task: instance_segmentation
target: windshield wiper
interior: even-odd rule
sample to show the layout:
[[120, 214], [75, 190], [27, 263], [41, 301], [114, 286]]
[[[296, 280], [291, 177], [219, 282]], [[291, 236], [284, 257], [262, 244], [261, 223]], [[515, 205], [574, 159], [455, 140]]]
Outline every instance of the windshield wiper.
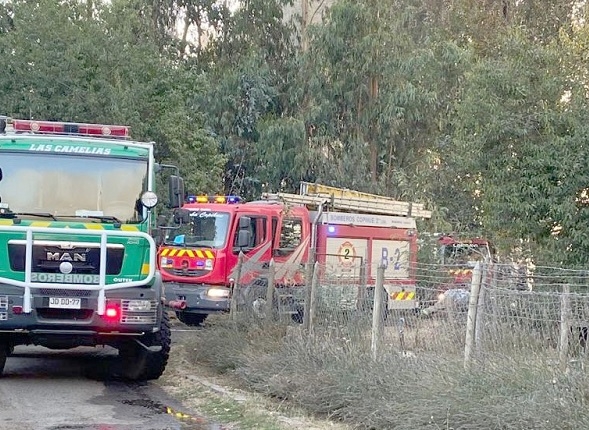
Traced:
[[16, 218], [19, 216], [33, 216], [37, 217], [50, 218], [54, 220], [57, 220], [53, 214], [45, 212], [3, 212], [5, 213], [0, 213], [0, 218]]
[[71, 216], [64, 216], [62, 217], [83, 218], [94, 219], [107, 223], [115, 223], [122, 224], [122, 222], [117, 218], [113, 216], [93, 215], [75, 215]]

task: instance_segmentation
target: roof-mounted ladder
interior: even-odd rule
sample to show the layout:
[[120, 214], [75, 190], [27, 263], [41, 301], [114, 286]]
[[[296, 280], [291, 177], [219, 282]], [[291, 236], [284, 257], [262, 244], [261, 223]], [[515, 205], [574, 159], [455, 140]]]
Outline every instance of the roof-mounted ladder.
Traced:
[[426, 218], [431, 218], [431, 211], [425, 210], [423, 204], [398, 201], [391, 198], [347, 189], [302, 182], [299, 194], [281, 193], [263, 193], [262, 199], [272, 201], [280, 201], [288, 205], [302, 205], [315, 208], [324, 205], [333, 210], [377, 214], [395, 216], [400, 216]]

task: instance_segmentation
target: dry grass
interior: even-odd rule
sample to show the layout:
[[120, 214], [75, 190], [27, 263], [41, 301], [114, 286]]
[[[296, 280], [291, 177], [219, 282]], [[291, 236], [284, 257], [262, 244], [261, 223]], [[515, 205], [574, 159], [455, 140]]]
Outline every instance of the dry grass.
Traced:
[[357, 326], [329, 326], [316, 330], [312, 337], [304, 334], [299, 327], [276, 324], [263, 324], [250, 319], [234, 323], [220, 316], [202, 330], [195, 332], [191, 341], [194, 354], [191, 359], [200, 364], [206, 364], [218, 372], [228, 372], [238, 377], [250, 388], [271, 397], [280, 399], [301, 407], [313, 415], [329, 417], [362, 429], [568, 429], [589, 428], [589, 380], [583, 371], [573, 371], [563, 374], [535, 351], [529, 355], [520, 350], [518, 355], [495, 354], [469, 374], [463, 371], [462, 324], [448, 326], [436, 321], [406, 323], [404, 331], [405, 344], [412, 354], [400, 355], [398, 331], [394, 322], [388, 324], [386, 345], [378, 361], [373, 361], [370, 352], [370, 336]]
[[[473, 367], [468, 373], [464, 369], [466, 315], [462, 312], [447, 311], [431, 319], [424, 319], [411, 315], [392, 315], [389, 319], [379, 349], [378, 359], [374, 360], [371, 351], [371, 315], [340, 311], [341, 300], [331, 297], [329, 303], [320, 303], [312, 334], [304, 333], [299, 326], [260, 320], [240, 314], [237, 323], [226, 316], [211, 318], [210, 323], [190, 340], [194, 353], [190, 360], [236, 378], [250, 390], [304, 409], [308, 413], [346, 423], [357, 429], [483, 429], [560, 430], [589, 428], [589, 378], [586, 374], [582, 334], [586, 335], [589, 318], [589, 295], [579, 293], [571, 296], [571, 312], [570, 358], [578, 358], [561, 371], [557, 348], [561, 333], [560, 322], [563, 315], [561, 289], [563, 283], [587, 286], [585, 273], [582, 278], [551, 272], [545, 276], [535, 276], [533, 285], [541, 291], [522, 291], [499, 286], [485, 287], [486, 299], [479, 302]], [[432, 294], [437, 292], [439, 270], [433, 267], [427, 282]]]

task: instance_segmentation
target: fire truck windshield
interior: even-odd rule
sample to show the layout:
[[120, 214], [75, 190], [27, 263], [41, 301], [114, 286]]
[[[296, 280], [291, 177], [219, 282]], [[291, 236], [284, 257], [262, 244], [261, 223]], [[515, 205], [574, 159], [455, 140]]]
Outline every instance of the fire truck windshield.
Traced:
[[489, 251], [487, 247], [479, 244], [473, 244], [455, 243], [457, 244], [446, 245], [442, 247], [442, 256], [444, 264], [457, 265], [465, 265], [474, 267], [477, 261], [484, 261], [489, 255]]
[[166, 240], [166, 244], [200, 247], [215, 248], [222, 248], [225, 244], [229, 228], [230, 213], [205, 210], [191, 210], [190, 215], [190, 223], [186, 224], [181, 224], [174, 229], [170, 230]]
[[137, 200], [146, 187], [148, 166], [145, 159], [138, 159], [78, 155], [71, 155], [31, 152], [5, 152], [0, 159], [2, 178], [0, 182], [0, 196], [2, 203], [7, 204], [13, 213], [40, 213], [49, 214], [55, 217], [95, 217], [114, 218], [126, 222], [141, 222], [141, 214], [137, 213]]

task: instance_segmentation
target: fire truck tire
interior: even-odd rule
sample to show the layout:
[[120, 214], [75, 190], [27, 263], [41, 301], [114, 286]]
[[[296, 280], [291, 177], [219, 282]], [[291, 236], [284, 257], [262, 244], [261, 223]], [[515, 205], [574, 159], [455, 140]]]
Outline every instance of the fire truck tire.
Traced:
[[204, 314], [195, 313], [184, 311], [176, 311], [176, 316], [178, 320], [185, 324], [189, 326], [200, 326], [206, 319], [208, 315]]
[[[366, 298], [365, 296], [363, 303], [360, 303], [359, 309], [364, 312], [368, 312], [368, 313], [372, 314], [374, 307], [374, 287], [367, 290]], [[387, 320], [389, 315], [388, 300], [388, 294], [385, 289], [383, 292], [382, 314], [382, 318], [385, 322]]]
[[10, 349], [8, 345], [4, 342], [0, 342], [0, 377], [3, 373], [7, 357], [10, 353]]
[[155, 352], [147, 351], [144, 347], [134, 341], [130, 341], [121, 346], [119, 350], [119, 356], [122, 367], [122, 376], [127, 379], [135, 381], [144, 381], [158, 379], [163, 373], [167, 364], [168, 359], [171, 346], [171, 334], [169, 316], [167, 312], [163, 312], [160, 324], [160, 330], [155, 333], [146, 334], [141, 338], [141, 342], [148, 347], [154, 346], [161, 347], [161, 351]]

